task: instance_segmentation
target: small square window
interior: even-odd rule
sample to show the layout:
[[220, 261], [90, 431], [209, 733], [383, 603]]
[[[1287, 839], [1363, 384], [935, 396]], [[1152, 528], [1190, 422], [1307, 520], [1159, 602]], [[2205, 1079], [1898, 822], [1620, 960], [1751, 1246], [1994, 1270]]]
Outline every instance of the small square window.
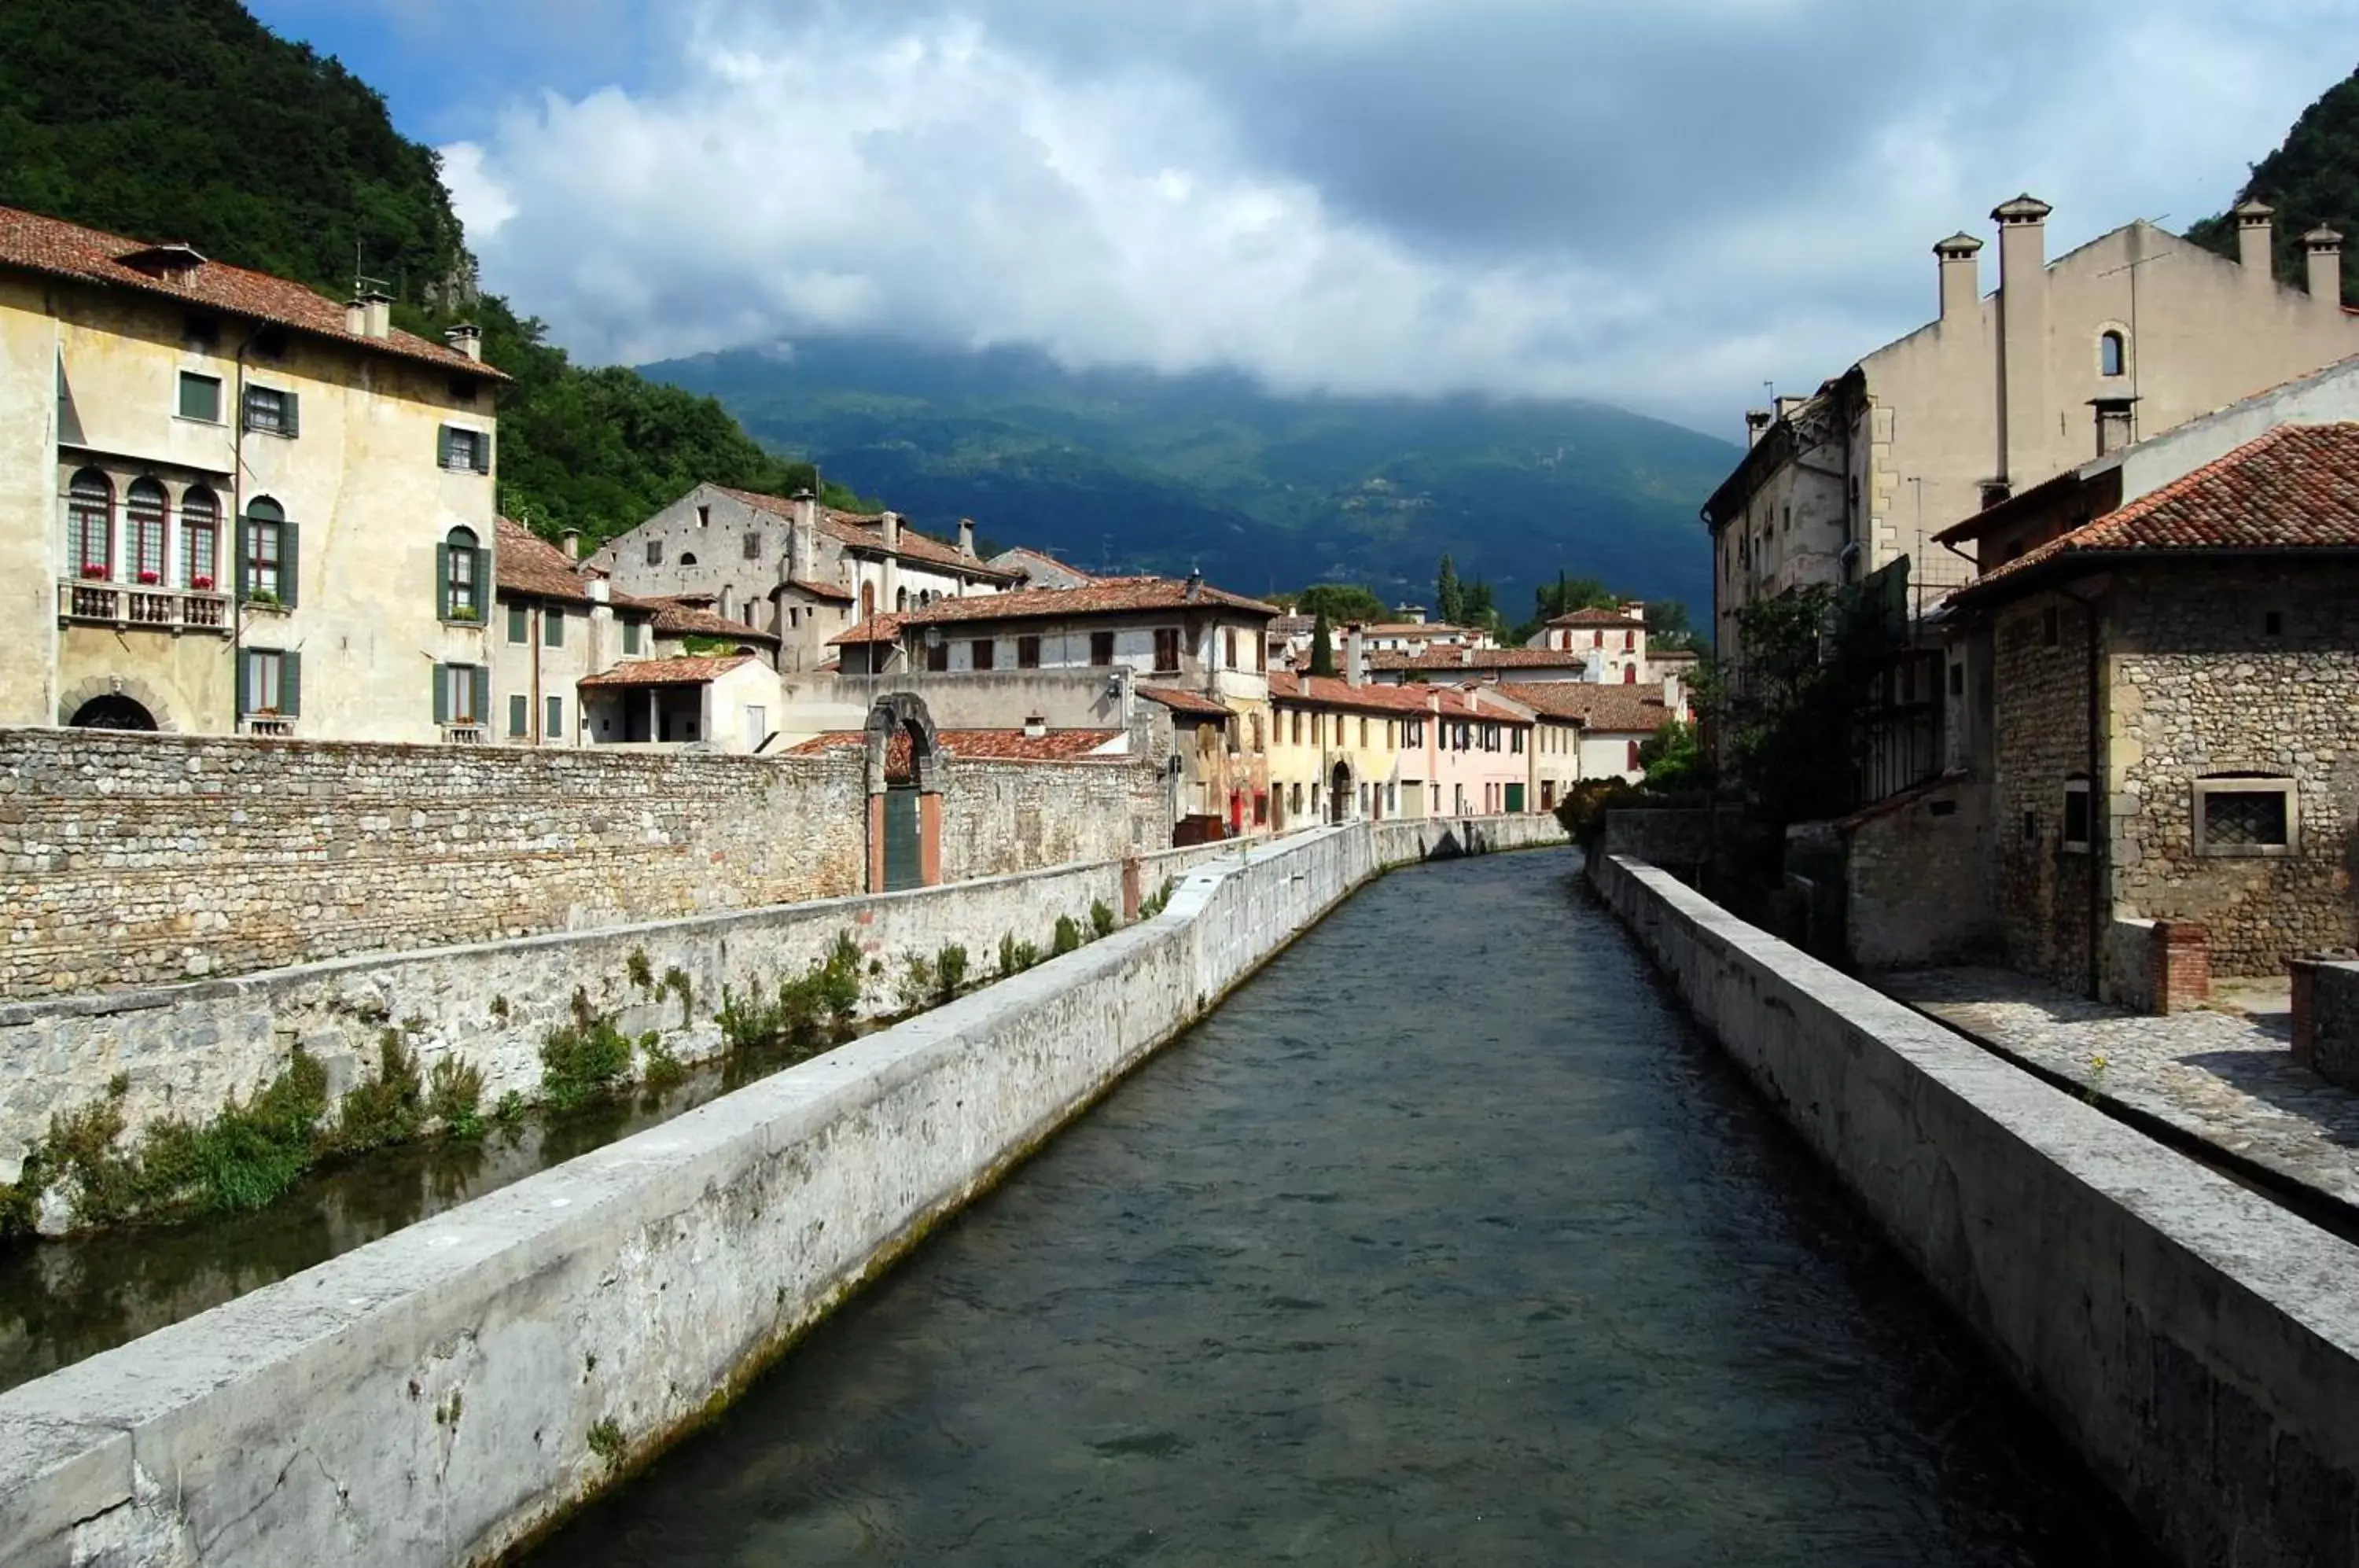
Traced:
[[2071, 779], [2064, 785], [2061, 848], [2070, 852], [2086, 852], [2090, 846], [2092, 825], [2092, 799], [2087, 779]]
[[524, 605], [511, 603], [506, 608], [506, 640], [511, 644], [521, 645], [528, 642], [527, 613]]
[[441, 467], [451, 472], [478, 472], [484, 467], [480, 460], [483, 439], [481, 432], [462, 427], [444, 427]]
[[2233, 777], [2194, 781], [2194, 851], [2201, 856], [2273, 856], [2293, 854], [2298, 847], [2298, 799], [2293, 779], [2262, 777]]
[[646, 563], [649, 566], [661, 566], [664, 561], [664, 549], [662, 541], [658, 539], [649, 539], [646, 545]]
[[179, 416], [184, 419], [216, 424], [221, 422], [221, 404], [222, 382], [219, 377], [184, 372], [179, 377]]
[[294, 434], [290, 414], [292, 399], [288, 394], [279, 389], [251, 386], [245, 388], [244, 403], [245, 428], [250, 431], [285, 435]]
[[743, 537], [742, 546], [743, 559], [749, 561], [759, 561], [762, 551], [762, 537], [759, 530], [746, 530]]

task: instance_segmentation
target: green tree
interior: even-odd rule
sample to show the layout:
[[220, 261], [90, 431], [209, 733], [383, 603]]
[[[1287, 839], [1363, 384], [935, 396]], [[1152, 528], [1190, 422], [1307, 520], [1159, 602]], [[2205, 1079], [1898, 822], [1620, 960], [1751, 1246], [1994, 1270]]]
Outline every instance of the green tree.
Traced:
[[1711, 780], [1709, 759], [1701, 748], [1694, 725], [1674, 719], [1666, 721], [1641, 746], [1639, 755], [1647, 789], [1663, 792], [1679, 792], [1708, 785]]
[[1312, 676], [1332, 678], [1337, 674], [1332, 632], [1327, 617], [1322, 613], [1315, 619], [1310, 652], [1310, 672]]
[[1440, 621], [1447, 624], [1462, 625], [1466, 605], [1463, 590], [1451, 555], [1445, 553], [1441, 558], [1438, 569], [1436, 588], [1436, 609]]
[[1745, 661], [1737, 679], [1700, 682], [1707, 711], [1727, 740], [1727, 768], [1762, 821], [1776, 824], [1839, 815], [1852, 806], [1853, 721], [1900, 644], [1883, 594], [1855, 585], [1836, 589], [1821, 585], [1747, 604], [1737, 613]]
[[[2282, 145], [2254, 166], [2237, 201], [2257, 198], [2274, 205], [2273, 261], [2277, 277], [2298, 285], [2307, 280], [2301, 235], [2321, 223], [2348, 236], [2359, 235], [2359, 71], [2322, 93], [2296, 121]], [[2187, 237], [2225, 256], [2237, 255], [2236, 224], [2232, 215], [2221, 214], [2190, 225]], [[2359, 306], [2359, 267], [2345, 267], [2343, 278], [2343, 302]]]
[[1292, 596], [1292, 607], [1296, 613], [1321, 616], [1335, 624], [1370, 623], [1386, 620], [1390, 610], [1377, 595], [1364, 586], [1343, 584], [1315, 584]]

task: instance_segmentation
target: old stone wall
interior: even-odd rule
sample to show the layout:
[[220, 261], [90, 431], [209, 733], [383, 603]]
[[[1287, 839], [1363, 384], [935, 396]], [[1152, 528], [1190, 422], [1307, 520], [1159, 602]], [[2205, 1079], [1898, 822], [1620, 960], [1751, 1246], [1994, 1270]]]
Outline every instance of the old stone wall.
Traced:
[[1993, 1352], [2001, 1367], [2080, 1450], [2096, 1476], [2143, 1525], [2165, 1561], [2185, 1563], [2350, 1563], [2359, 1517], [2359, 1249], [1733, 917], [1657, 868], [1602, 856], [1590, 863], [1601, 892], [1695, 1012], [1769, 1101], [1842, 1179], [1908, 1261]]
[[[2359, 933], [2352, 888], [2351, 827], [2359, 811], [2359, 598], [2347, 573], [2239, 566], [2201, 571], [2147, 569], [2118, 574], [2110, 590], [2110, 852], [2113, 894], [2125, 912], [2204, 927], [2213, 974], [2281, 975], [2288, 960], [2302, 951], [2351, 946]], [[2298, 844], [2291, 855], [2262, 857], [2198, 855], [2194, 840], [2196, 780], [2241, 773], [2290, 779], [2296, 787]]]
[[953, 758], [943, 801], [942, 872], [947, 882], [1078, 861], [1114, 859], [1168, 844], [1169, 824], [1167, 789], [1161, 771], [1149, 763], [1115, 760], [1031, 763]]
[[253, 1568], [354, 1563], [422, 1568], [492, 1560], [709, 1411], [804, 1328], [972, 1196], [1392, 857], [1562, 841], [1551, 821], [1528, 815], [1484, 822], [1365, 824], [1306, 833], [1194, 866], [1157, 918], [184, 1322], [0, 1395], [0, 1561], [12, 1564], [233, 1563]]
[[2088, 611], [2062, 595], [2038, 594], [2006, 606], [1995, 629], [1996, 776], [1991, 829], [1997, 920], [2002, 951], [2009, 965], [2078, 990], [2087, 986], [2091, 934], [2091, 854], [2063, 847], [2066, 783], [2090, 772]]
[[1883, 801], [1839, 823], [1844, 845], [1845, 929], [1852, 964], [1865, 969], [1973, 962], [1995, 956], [1999, 932], [1991, 884], [1991, 788], [1986, 782], [1953, 778]]

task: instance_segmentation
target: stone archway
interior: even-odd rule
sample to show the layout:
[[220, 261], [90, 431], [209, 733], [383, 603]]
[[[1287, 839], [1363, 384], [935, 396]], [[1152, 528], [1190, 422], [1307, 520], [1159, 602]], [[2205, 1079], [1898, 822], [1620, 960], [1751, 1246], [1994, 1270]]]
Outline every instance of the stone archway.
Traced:
[[178, 733], [179, 727], [167, 702], [149, 685], [135, 677], [111, 676], [84, 681], [61, 694], [58, 723], [68, 727], [99, 728], [139, 732]]
[[1341, 825], [1351, 820], [1353, 796], [1353, 783], [1348, 761], [1339, 759], [1333, 764], [1329, 781], [1329, 814], [1332, 824]]
[[936, 727], [922, 700], [914, 693], [897, 692], [880, 697], [872, 707], [865, 727], [866, 757], [868, 887], [874, 892], [938, 885], [941, 880], [941, 838], [944, 760], [939, 748]]

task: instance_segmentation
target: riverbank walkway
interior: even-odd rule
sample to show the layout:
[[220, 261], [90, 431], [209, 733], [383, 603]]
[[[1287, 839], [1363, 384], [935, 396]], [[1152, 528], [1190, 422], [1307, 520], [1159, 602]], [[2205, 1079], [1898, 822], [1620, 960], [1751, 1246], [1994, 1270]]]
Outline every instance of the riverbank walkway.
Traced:
[[2078, 996], [2033, 977], [1999, 968], [1962, 966], [1888, 973], [1872, 977], [1871, 984], [2010, 1059], [2077, 1086], [2098, 1105], [2153, 1119], [2234, 1162], [2254, 1167], [2359, 1217], [2359, 1094], [2331, 1084], [2291, 1057], [2289, 1016], [2284, 988], [2225, 983], [2213, 1007], [2161, 1017], [2136, 1014]]

